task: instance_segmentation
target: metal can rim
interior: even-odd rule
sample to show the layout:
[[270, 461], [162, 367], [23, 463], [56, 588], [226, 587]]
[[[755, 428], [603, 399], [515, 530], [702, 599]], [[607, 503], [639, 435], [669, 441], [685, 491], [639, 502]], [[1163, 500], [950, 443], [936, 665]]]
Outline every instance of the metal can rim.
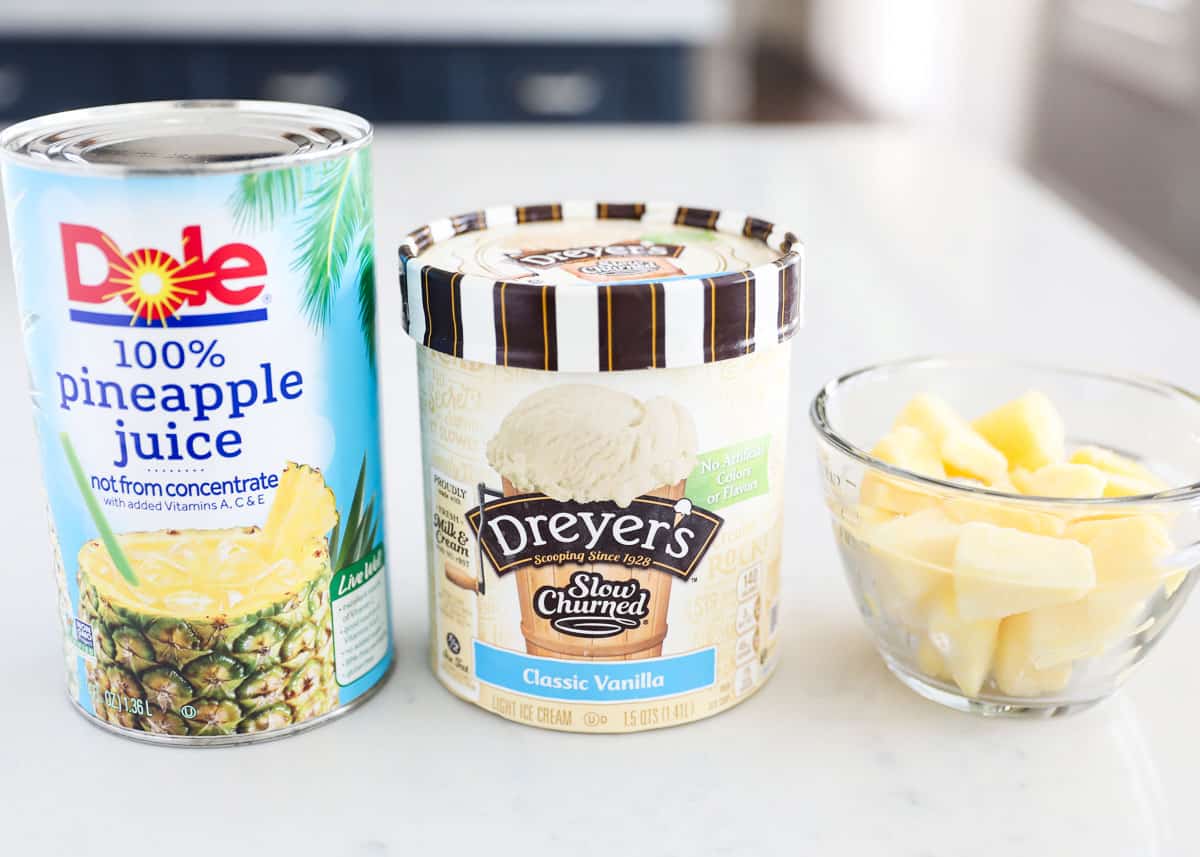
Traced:
[[[0, 159], [29, 168], [78, 175], [114, 176], [147, 175], [152, 176], [244, 173], [336, 158], [369, 145], [373, 137], [373, 127], [367, 120], [353, 113], [330, 107], [279, 101], [232, 99], [183, 99], [124, 103], [82, 108], [48, 114], [21, 121], [0, 132]], [[181, 152], [178, 164], [159, 165], [130, 163], [126, 164], [52, 156], [28, 150], [34, 143], [72, 132], [79, 135], [102, 123], [110, 128], [132, 126], [139, 120], [150, 125], [170, 118], [177, 111], [182, 114], [189, 111], [225, 111], [268, 119], [279, 119], [279, 131], [286, 132], [292, 129], [281, 120], [289, 118], [297, 121], [297, 129], [304, 120], [327, 126], [339, 134], [338, 140], [328, 140], [330, 145], [313, 149], [225, 160], [206, 161], [188, 160], [186, 151]], [[132, 139], [153, 139], [161, 135], [148, 134]], [[151, 111], [160, 111], [162, 116], [147, 116]]]

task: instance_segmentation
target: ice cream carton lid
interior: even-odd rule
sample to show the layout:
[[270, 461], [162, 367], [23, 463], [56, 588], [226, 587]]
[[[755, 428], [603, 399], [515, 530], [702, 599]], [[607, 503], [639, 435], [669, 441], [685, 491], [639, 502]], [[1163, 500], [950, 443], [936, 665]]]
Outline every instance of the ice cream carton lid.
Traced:
[[436, 221], [410, 232], [399, 245], [404, 330], [427, 348], [477, 362], [559, 372], [596, 372], [691, 366], [738, 357], [788, 341], [803, 322], [803, 250], [793, 231], [743, 213], [659, 203], [616, 203], [581, 201], [521, 206], [497, 206]]

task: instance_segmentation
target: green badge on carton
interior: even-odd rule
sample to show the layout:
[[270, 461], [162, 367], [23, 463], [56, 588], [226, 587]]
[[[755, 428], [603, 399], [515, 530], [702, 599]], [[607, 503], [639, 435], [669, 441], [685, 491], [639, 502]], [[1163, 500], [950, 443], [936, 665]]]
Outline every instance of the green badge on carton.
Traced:
[[760, 437], [701, 454], [695, 468], [688, 478], [686, 496], [696, 504], [713, 511], [768, 493], [767, 465], [770, 435]]

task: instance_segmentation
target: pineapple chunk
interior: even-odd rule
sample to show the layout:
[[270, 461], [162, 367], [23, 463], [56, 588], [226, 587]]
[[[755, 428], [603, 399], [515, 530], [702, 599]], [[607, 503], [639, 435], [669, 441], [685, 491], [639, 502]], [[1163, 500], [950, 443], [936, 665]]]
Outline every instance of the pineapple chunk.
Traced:
[[979, 521], [1038, 535], [1051, 536], [1061, 536], [1067, 523], [1059, 516], [1031, 510], [1012, 503], [966, 497], [947, 500], [942, 506], [949, 517], [961, 523]]
[[949, 518], [939, 509], [933, 508], [903, 517], [899, 517], [870, 529], [867, 539], [876, 553], [885, 572], [886, 580], [881, 580], [887, 601], [885, 611], [903, 614], [908, 612], [938, 584], [948, 582], [960, 525]]
[[1080, 601], [1032, 610], [1027, 614], [1029, 657], [1035, 668], [1042, 669], [1068, 664], [1077, 659], [1098, 655], [1132, 629], [1144, 610], [1147, 599], [1153, 592], [1157, 584], [1137, 581], [1114, 586], [1099, 587]]
[[1104, 495], [1108, 479], [1105, 473], [1094, 467], [1086, 464], [1055, 463], [1044, 466], [1033, 472], [1028, 480], [1026, 493], [1042, 497], [1082, 499], [1098, 498]]
[[1158, 479], [1143, 479], [1122, 474], [1108, 473], [1103, 496], [1108, 497], [1127, 497], [1152, 494], [1157, 493], [1165, 488], [1165, 484]]
[[864, 476], [860, 490], [860, 502], [862, 506], [874, 508], [882, 512], [897, 515], [907, 515], [926, 509], [935, 507], [938, 503], [937, 498], [917, 487], [914, 483], [868, 471]]
[[940, 445], [940, 453], [948, 474], [978, 479], [990, 485], [1008, 483], [1008, 463], [1005, 456], [980, 435], [969, 428], [951, 430], [943, 439]]
[[915, 429], [925, 436], [937, 449], [948, 475], [977, 479], [990, 485], [1005, 479], [1008, 466], [1003, 456], [993, 448], [944, 400], [931, 394], [921, 393], [910, 400], [901, 411], [895, 422], [893, 432], [906, 428]]
[[933, 508], [910, 515], [896, 518], [876, 526], [871, 530], [870, 541], [876, 549], [907, 559], [914, 559], [924, 563], [942, 568], [948, 573], [953, 562], [956, 544], [961, 526], [945, 514], [941, 509]]
[[1011, 494], [1018, 494], [1018, 490], [1009, 473], [1000, 474], [993, 482], [987, 486], [993, 490]]
[[1066, 528], [1065, 536], [1088, 547], [1093, 557], [1097, 581], [1102, 584], [1110, 584], [1139, 579], [1158, 580], [1172, 571], [1162, 568], [1160, 563], [1174, 548], [1167, 527], [1160, 518], [1150, 515], [1135, 515], [1115, 518], [1075, 521]]
[[882, 438], [871, 452], [872, 456], [892, 465], [918, 474], [940, 478], [945, 478], [945, 471], [941, 462], [937, 446], [922, 432], [910, 426], [901, 426], [894, 429]]
[[943, 441], [951, 432], [970, 429], [967, 422], [947, 403], [939, 397], [922, 392], [909, 401], [901, 411], [894, 424], [895, 428], [906, 427], [915, 428], [925, 435], [935, 446], [940, 447]]
[[1087, 464], [1107, 473], [1147, 481], [1156, 481], [1154, 475], [1145, 467], [1130, 459], [1098, 446], [1084, 446], [1074, 450], [1069, 459], [1070, 463]]
[[1040, 392], [1030, 392], [975, 420], [972, 427], [1004, 454], [1012, 466], [1035, 470], [1065, 458], [1065, 430], [1063, 420], [1048, 398]]
[[1000, 624], [999, 619], [976, 621], [969, 621], [962, 618], [957, 608], [952, 590], [947, 586], [935, 596], [930, 607], [928, 622], [928, 638], [941, 657], [945, 668], [965, 696], [977, 697], [990, 669]]
[[861, 504], [856, 504], [844, 512], [841, 517], [846, 524], [858, 534], [860, 530], [888, 522], [897, 518], [897, 514], [886, 510]]
[[948, 680], [952, 678], [947, 668], [941, 654], [928, 637], [924, 637], [919, 641], [916, 657], [916, 662], [919, 670], [928, 676], [938, 680]]
[[956, 548], [953, 566], [955, 591], [960, 615], [967, 620], [996, 619], [1037, 608], [1077, 600], [1094, 587], [1096, 578], [1092, 555], [1088, 548], [1078, 542], [1031, 534], [982, 522], [972, 522], [963, 525]]
[[[945, 474], [935, 445], [918, 430], [909, 426], [900, 426], [890, 432], [870, 451], [873, 456], [891, 465], [919, 474], [943, 478]], [[915, 484], [869, 471], [864, 477], [860, 491], [860, 499], [863, 504], [896, 514], [909, 514], [936, 505], [936, 499], [916, 488]]]
[[1110, 497], [1125, 497], [1156, 493], [1165, 489], [1168, 485], [1139, 463], [1104, 448], [1095, 446], [1084, 446], [1074, 451], [1070, 458], [1070, 462], [1090, 465], [1104, 472], [1109, 480], [1103, 496]]
[[1033, 494], [1031, 487], [1032, 471], [1023, 467], [1018, 466], [1012, 468], [1009, 475], [1010, 479], [1017, 490], [1024, 494]]
[[1031, 625], [1028, 613], [1006, 617], [1001, 623], [992, 668], [992, 676], [1001, 692], [1008, 696], [1026, 698], [1059, 692], [1070, 682], [1071, 665], [1067, 664], [1041, 669], [1034, 665], [1031, 648]]

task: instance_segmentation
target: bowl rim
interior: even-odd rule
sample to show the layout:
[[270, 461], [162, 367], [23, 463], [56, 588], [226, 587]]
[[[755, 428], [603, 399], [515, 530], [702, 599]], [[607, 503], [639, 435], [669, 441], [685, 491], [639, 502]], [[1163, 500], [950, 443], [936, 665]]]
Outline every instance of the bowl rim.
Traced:
[[865, 466], [889, 475], [937, 488], [940, 492], [971, 496], [984, 496], [1011, 503], [1031, 504], [1040, 507], [1079, 507], [1106, 508], [1169, 502], [1174, 503], [1200, 498], [1200, 481], [1166, 489], [1154, 493], [1122, 497], [1076, 498], [1048, 497], [1015, 493], [928, 476], [884, 462], [847, 439], [832, 426], [827, 414], [827, 402], [842, 387], [862, 377], [884, 371], [906, 368], [1006, 368], [1053, 373], [1141, 388], [1162, 395], [1183, 398], [1200, 408], [1200, 395], [1180, 386], [1146, 376], [1085, 369], [1017, 359], [949, 355], [921, 355], [896, 360], [876, 362], [834, 377], [823, 385], [813, 399], [809, 408], [810, 421], [821, 439]]

